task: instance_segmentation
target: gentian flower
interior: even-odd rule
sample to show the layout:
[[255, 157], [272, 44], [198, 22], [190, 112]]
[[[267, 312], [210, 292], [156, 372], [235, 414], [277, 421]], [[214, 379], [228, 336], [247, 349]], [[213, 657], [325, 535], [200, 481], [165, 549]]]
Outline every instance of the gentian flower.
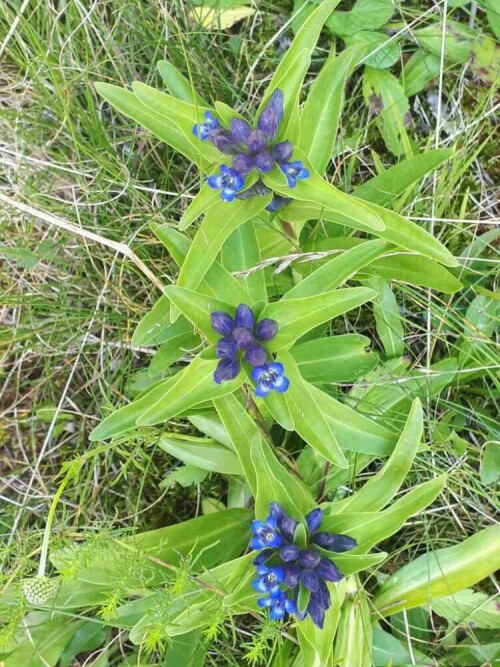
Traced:
[[268, 567], [262, 563], [261, 565], [257, 566], [257, 570], [258, 578], [251, 583], [254, 589], [260, 593], [268, 593], [272, 596], [277, 595], [280, 591], [279, 585], [285, 580], [285, 572], [283, 568], [279, 566]]
[[225, 165], [221, 165], [219, 175], [212, 175], [208, 177], [207, 182], [211, 188], [221, 190], [221, 198], [223, 201], [230, 202], [234, 200], [237, 192], [243, 188], [245, 179], [234, 170]]
[[279, 195], [274, 195], [272, 200], [266, 207], [266, 211], [273, 213], [279, 211], [293, 200], [291, 198], [283, 197]]
[[280, 164], [281, 169], [287, 178], [288, 186], [292, 188], [296, 187], [297, 180], [302, 180], [308, 178], [310, 174], [308, 169], [302, 165], [302, 161], [296, 161]]
[[[346, 549], [356, 547], [356, 541], [347, 535], [335, 535], [325, 532], [319, 532], [324, 514], [320, 508], [315, 508], [305, 516], [309, 544], [305, 546], [293, 543], [298, 522], [287, 514], [276, 501], [270, 505], [269, 515], [265, 524], [256, 520], [252, 524], [253, 536], [250, 547], [263, 549], [254, 560], [258, 577], [253, 583], [255, 589], [259, 592], [269, 592], [269, 597], [258, 599], [258, 606], [271, 609], [270, 618], [282, 619], [286, 613], [293, 613], [300, 621], [309, 616], [314, 624], [321, 628], [324, 624], [325, 614], [332, 604], [327, 582], [338, 583], [344, 576], [333, 561], [323, 556], [317, 547], [326, 544], [331, 544], [333, 540], [327, 540], [326, 536], [334, 537], [333, 543]], [[297, 604], [300, 589], [305, 589], [308, 593], [309, 597], [306, 609], [300, 613]], [[257, 532], [266, 529], [268, 534], [267, 540]]]
[[219, 121], [214, 117], [210, 111], [206, 111], [204, 115], [205, 121], [199, 124], [195, 124], [192, 129], [194, 135], [202, 140], [206, 140], [209, 136], [211, 132], [219, 127]]
[[255, 394], [259, 397], [266, 397], [272, 389], [279, 393], [283, 393], [289, 388], [289, 379], [284, 374], [284, 368], [282, 364], [278, 362], [274, 362], [272, 363], [255, 367], [252, 371], [251, 376], [257, 383]]
[[270, 608], [270, 613], [269, 615], [272, 620], [282, 620], [286, 613], [291, 614], [296, 611], [296, 606], [294, 601], [288, 598], [284, 592], [280, 592], [275, 596], [270, 596], [266, 598], [260, 598], [256, 601], [261, 608]]
[[211, 314], [211, 323], [214, 330], [222, 336], [216, 343], [216, 356], [221, 360], [218, 365], [214, 374], [214, 380], [218, 385], [223, 381], [235, 378], [241, 370], [240, 353], [244, 355], [245, 361], [253, 367], [264, 367], [268, 361], [268, 353], [261, 343], [271, 340], [276, 334], [278, 325], [273, 319], [264, 319], [256, 324], [254, 314], [248, 305], [240, 304], [236, 309], [234, 318], [222, 311], [216, 311]]
[[264, 522], [255, 519], [252, 523], [252, 531], [254, 535], [251, 541], [251, 548], [256, 549], [273, 548], [280, 547], [283, 543], [283, 539], [277, 528], [277, 522], [276, 518], [270, 515]]
[[276, 137], [283, 116], [284, 104], [284, 97], [283, 93], [280, 89], [276, 89], [272, 94], [267, 105], [265, 107], [260, 115], [257, 125], [258, 129], [265, 134], [268, 139], [272, 140]]

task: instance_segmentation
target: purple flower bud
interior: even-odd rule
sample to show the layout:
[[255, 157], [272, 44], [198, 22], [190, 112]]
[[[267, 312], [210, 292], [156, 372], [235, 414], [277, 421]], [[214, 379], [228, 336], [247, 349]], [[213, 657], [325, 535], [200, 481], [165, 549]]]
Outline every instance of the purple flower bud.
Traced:
[[321, 524], [323, 517], [323, 513], [320, 508], [316, 508], [310, 512], [306, 516], [306, 521], [308, 529], [312, 532], [316, 532], [319, 528]]
[[325, 610], [329, 609], [331, 605], [331, 598], [330, 593], [327, 586], [325, 582], [320, 578], [320, 581], [318, 590], [315, 594], [315, 597], [320, 607]]
[[210, 132], [208, 136], [209, 141], [213, 143], [216, 148], [220, 151], [225, 154], [231, 154], [237, 151], [237, 147], [234, 141], [231, 136], [226, 130], [221, 129], [217, 129]]
[[221, 384], [221, 382], [231, 380], [237, 377], [240, 371], [240, 364], [239, 360], [226, 357], [220, 360], [217, 366], [213, 376], [214, 381], [218, 384]]
[[265, 150], [266, 146], [266, 135], [262, 131], [258, 129], [251, 132], [248, 138], [248, 149], [253, 153], [259, 153]]
[[222, 311], [214, 311], [210, 316], [212, 329], [223, 336], [229, 336], [233, 331], [235, 327], [235, 323], [232, 317], [226, 313]]
[[262, 112], [257, 123], [258, 129], [265, 133], [270, 139], [274, 139], [278, 131], [283, 114], [283, 107], [284, 99], [283, 92], [277, 88], [271, 96], [268, 103]]
[[274, 158], [270, 153], [266, 152], [260, 152], [255, 155], [255, 166], [258, 171], [262, 173], [267, 173], [271, 170], [274, 165]]
[[236, 327], [232, 333], [233, 338], [236, 342], [239, 349], [246, 349], [253, 344], [253, 336], [252, 332], [248, 329], [244, 327]]
[[343, 579], [343, 575], [335, 564], [327, 558], [321, 558], [319, 563], [316, 568], [317, 574], [323, 579], [333, 582], [337, 582]]
[[299, 552], [298, 559], [299, 564], [303, 567], [308, 568], [315, 568], [321, 560], [321, 556], [314, 551], [310, 549], [304, 549]]
[[274, 502], [270, 503], [269, 510], [269, 514], [277, 520], [278, 524], [280, 523], [281, 519], [287, 516], [285, 511], [280, 504], [274, 501]]
[[289, 516], [284, 516], [280, 523], [280, 528], [282, 536], [289, 542], [293, 542], [294, 535], [296, 527], [298, 522]]
[[314, 592], [318, 590], [320, 585], [320, 580], [317, 573], [311, 569], [303, 569], [300, 579], [300, 583], [307, 589]]
[[328, 533], [330, 532], [317, 532], [311, 538], [311, 542], [327, 550], [340, 553], [348, 551], [356, 547], [357, 543], [355, 539], [347, 535]]
[[260, 321], [257, 325], [255, 331], [255, 336], [258, 340], [262, 342], [266, 342], [273, 339], [276, 335], [278, 328], [278, 324], [275, 320], [266, 318]]
[[241, 119], [237, 118], [232, 118], [230, 126], [230, 133], [235, 143], [240, 144], [246, 144], [246, 143], [251, 132], [251, 128], [249, 124], [245, 121]]
[[249, 306], [245, 304], [240, 304], [236, 310], [235, 317], [236, 327], [244, 327], [252, 331], [254, 326], [255, 318], [253, 313]]
[[232, 159], [232, 168], [237, 172], [242, 175], [249, 173], [254, 167], [254, 161], [253, 157], [247, 154], [239, 153], [234, 155]]
[[245, 359], [250, 365], [254, 366], [260, 366], [264, 365], [267, 361], [267, 353], [265, 349], [261, 346], [257, 345], [250, 345], [246, 352]]
[[298, 556], [299, 552], [299, 548], [294, 544], [286, 544], [280, 551], [280, 557], [283, 561], [287, 562], [296, 560]]
[[302, 572], [300, 567], [294, 563], [287, 563], [284, 567], [285, 575], [284, 584], [290, 588], [294, 588], [298, 585], [300, 578]]
[[216, 356], [220, 358], [228, 357], [229, 358], [234, 358], [238, 351], [238, 347], [236, 343], [233, 338], [229, 337], [225, 337], [217, 341], [216, 348]]
[[273, 156], [277, 162], [288, 162], [293, 154], [293, 145], [288, 141], [284, 141], [275, 145], [271, 152]]
[[313, 623], [320, 629], [322, 629], [324, 625], [325, 612], [319, 604], [317, 595], [313, 593], [310, 599], [308, 604], [307, 611]]

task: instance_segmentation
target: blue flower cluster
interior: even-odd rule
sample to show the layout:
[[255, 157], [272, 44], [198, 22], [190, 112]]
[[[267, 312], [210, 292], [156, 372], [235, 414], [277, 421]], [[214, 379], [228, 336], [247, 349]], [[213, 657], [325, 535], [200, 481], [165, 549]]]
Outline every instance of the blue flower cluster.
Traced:
[[[333, 561], [321, 554], [316, 547], [333, 552], [345, 552], [357, 546], [356, 540], [349, 536], [320, 531], [323, 515], [322, 509], [316, 508], [307, 514], [306, 519], [308, 540], [306, 547], [302, 548], [293, 542], [298, 522], [287, 514], [278, 503], [274, 502], [270, 504], [270, 513], [265, 522], [253, 520], [252, 527], [251, 549], [262, 550], [254, 560], [257, 577], [252, 583], [256, 591], [268, 595], [257, 600], [259, 607], [270, 608], [270, 618], [278, 620], [283, 619], [286, 614], [294, 614], [300, 621], [309, 616], [317, 627], [323, 628], [325, 613], [331, 606], [330, 593], [326, 582], [338, 583], [344, 576]], [[304, 609], [299, 609], [299, 593], [301, 589], [306, 594], [302, 597], [308, 602]]]
[[[237, 198], [246, 199], [257, 195], [263, 196], [271, 191], [260, 180], [254, 185], [242, 192], [247, 174], [254, 170], [261, 174], [269, 173], [276, 163], [286, 176], [289, 187], [294, 188], [298, 180], [309, 177], [309, 170], [299, 160], [291, 161], [294, 149], [289, 141], [275, 142], [283, 116], [284, 102], [283, 92], [276, 88], [257, 121], [257, 126], [254, 130], [244, 119], [236, 117], [231, 120], [229, 129], [224, 129], [210, 111], [206, 111], [204, 122], [194, 125], [193, 134], [203, 140], [209, 140], [222, 154], [232, 155], [231, 166], [224, 164], [220, 167], [220, 173], [209, 176], [208, 183], [211, 188], [220, 190], [222, 201], [230, 202]], [[266, 209], [271, 212], [277, 211], [289, 202], [289, 198], [276, 195]]]
[[282, 393], [288, 389], [289, 381], [284, 374], [284, 366], [278, 362], [270, 362], [265, 348], [262, 344], [273, 339], [277, 333], [278, 325], [276, 321], [271, 319], [264, 319], [256, 324], [254, 314], [249, 306], [241, 303], [236, 309], [234, 318], [224, 311], [216, 311], [211, 314], [211, 324], [214, 331], [222, 336], [216, 343], [216, 355], [220, 360], [214, 373], [214, 380], [218, 385], [222, 382], [236, 378], [241, 369], [240, 355], [244, 355], [244, 359], [253, 369], [251, 375], [252, 379], [256, 381], [256, 395], [263, 398], [272, 390]]

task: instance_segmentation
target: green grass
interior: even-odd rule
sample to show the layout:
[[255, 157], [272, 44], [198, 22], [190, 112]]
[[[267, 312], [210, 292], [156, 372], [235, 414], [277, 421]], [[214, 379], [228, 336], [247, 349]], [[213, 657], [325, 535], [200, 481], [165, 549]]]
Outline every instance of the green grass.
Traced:
[[[110, 247], [85, 236], [90, 231], [113, 242], [125, 244], [164, 285], [175, 279], [174, 266], [147, 226], [151, 223], [176, 223], [199, 187], [199, 177], [187, 161], [102, 103], [92, 85], [97, 80], [126, 85], [135, 78], [161, 87], [154, 63], [165, 57], [188, 75], [202, 95], [245, 109], [249, 103], [255, 106], [287, 42], [273, 37], [290, 15], [291, 2], [258, 2], [258, 14], [227, 31], [202, 29], [188, 18], [189, 3], [138, 0], [89, 3], [6, 0], [0, 7], [0, 44], [4, 42], [0, 80], [0, 193], [80, 227], [84, 234], [71, 233], [0, 201], [1, 240], [0, 393], [0, 527], [4, 584], [35, 573], [48, 506], [61, 481], [62, 465], [79, 457], [82, 463], [77, 483], [68, 484], [58, 508], [53, 530], [53, 542], [93, 537], [101, 531], [148, 530], [197, 515], [203, 498], [226, 499], [226, 480], [215, 475], [198, 487], [161, 491], [160, 482], [177, 463], [157, 447], [157, 430], [128, 436], [93, 450], [87, 435], [100, 419], [136, 392], [153, 350], [131, 348], [130, 340], [136, 323], [161, 294], [137, 264]], [[420, 369], [459, 352], [464, 336], [472, 340], [473, 372], [465, 369], [426, 404], [426, 444], [435, 444], [418, 456], [411, 484], [448, 470], [451, 480], [438, 504], [409, 523], [389, 545], [391, 570], [433, 547], [449, 546], [489, 524], [496, 508], [490, 488], [481, 483], [478, 473], [484, 443], [498, 439], [499, 367], [498, 331], [468, 328], [468, 307], [477, 294], [491, 294], [498, 286], [498, 211], [494, 202], [499, 173], [494, 88], [471, 82], [467, 66], [446, 66], [442, 84], [441, 133], [427, 93], [420, 93], [409, 135], [421, 151], [450, 145], [456, 149], [452, 160], [396, 204], [398, 210], [425, 225], [459, 258], [468, 278], [463, 291], [451, 297], [404, 285], [394, 287], [404, 320], [409, 366]], [[330, 176], [348, 191], [374, 172], [372, 149], [388, 167], [396, 160], [388, 153], [365, 106], [359, 73], [350, 83], [337, 152]], [[213, 642], [208, 664], [243, 664], [252, 621], [239, 619]], [[368, 308], [358, 316], [339, 319], [335, 332], [359, 332], [371, 337], [375, 349], [382, 349]], [[423, 9], [438, 17], [440, 9], [415, 0], [405, 4], [396, 21], [410, 32], [424, 21]], [[382, 364], [369, 386], [405, 385], [405, 378]], [[311, 71], [317, 71], [327, 55], [329, 41], [323, 38]], [[467, 11], [450, 9], [450, 17], [468, 23]], [[426, 647], [439, 653], [438, 631]], [[126, 637], [120, 632], [123, 653], [132, 653]], [[488, 32], [481, 11], [475, 21]], [[374, 471], [370, 467], [359, 476], [360, 483]], [[373, 575], [365, 584], [372, 591], [376, 583]], [[339, 388], [349, 403], [349, 386]], [[119, 664], [119, 653], [113, 653], [110, 664]]]

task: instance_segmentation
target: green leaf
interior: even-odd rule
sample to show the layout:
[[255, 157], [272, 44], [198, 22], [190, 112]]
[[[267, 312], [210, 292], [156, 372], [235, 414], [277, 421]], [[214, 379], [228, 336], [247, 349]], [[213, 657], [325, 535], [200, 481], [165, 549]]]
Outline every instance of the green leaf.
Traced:
[[314, 500], [303, 484], [279, 462], [270, 446], [263, 437], [257, 425], [233, 394], [214, 400], [214, 405], [232, 441], [234, 449], [239, 459], [248, 485], [256, 499], [256, 516], [263, 518], [267, 515], [270, 502], [276, 501], [280, 503], [288, 513], [299, 518], [304, 516], [314, 506]]
[[486, 13], [487, 18], [490, 26], [496, 38], [500, 41], [500, 14], [498, 8], [496, 4], [496, 0], [479, 0], [478, 4], [483, 8]]
[[382, 231], [385, 226], [380, 216], [364, 203], [342, 192], [323, 179], [312, 166], [306, 155], [296, 148], [293, 155], [294, 159], [299, 159], [309, 170], [310, 174], [308, 178], [298, 181], [295, 187], [291, 188], [283, 181], [281, 172], [277, 168], [268, 174], [263, 175], [263, 180], [266, 185], [283, 196], [313, 203], [326, 209], [330, 212], [342, 215], [342, 219], [349, 225], [351, 221], [355, 224], [361, 224], [364, 229]]
[[402, 568], [388, 578], [382, 585], [373, 602], [376, 611], [383, 616], [387, 616], [403, 609], [408, 609], [426, 604], [432, 604], [434, 598], [450, 595], [474, 584], [496, 571], [500, 566], [500, 526], [493, 525], [480, 531], [461, 543], [451, 547], [428, 552]]
[[372, 656], [374, 667], [386, 667], [391, 664], [403, 667], [409, 667], [413, 665], [420, 667], [435, 667], [436, 662], [416, 649], [413, 645], [410, 652], [405, 644], [397, 639], [394, 635], [384, 631], [380, 628], [377, 623], [373, 627]]
[[335, 290], [309, 297], [294, 299], [285, 299], [272, 303], [265, 307], [261, 315], [261, 319], [268, 318], [276, 320], [279, 326], [277, 335], [268, 345], [269, 351], [278, 351], [291, 346], [296, 340], [315, 327], [363, 304], [372, 299], [376, 295], [373, 290], [363, 287], [355, 287]]
[[395, 253], [376, 260], [370, 265], [370, 271], [386, 279], [430, 288], [443, 293], [450, 294], [459, 291], [464, 285], [450, 272], [432, 260], [419, 256], [413, 256], [406, 253]]
[[231, 475], [242, 475], [242, 470], [236, 455], [226, 447], [208, 438], [200, 438], [192, 436], [173, 437], [169, 434], [165, 434], [159, 439], [158, 444], [160, 448], [180, 460], [185, 464], [198, 467], [208, 471]]
[[301, 130], [299, 147], [308, 157], [311, 163], [319, 173], [323, 173], [328, 165], [334, 150], [342, 108], [344, 101], [344, 90], [347, 79], [353, 71], [365, 49], [359, 46], [347, 49], [340, 55], [329, 59], [322, 69], [312, 85], [305, 104], [301, 114]]
[[155, 402], [151, 401], [149, 408], [141, 412], [136, 421], [137, 426], [151, 426], [168, 420], [207, 400], [211, 400], [232, 392], [240, 386], [244, 380], [244, 374], [240, 373], [237, 378], [217, 385], [213, 379], [213, 374], [218, 363], [218, 359], [202, 359], [199, 355], [182, 371], [175, 376], [176, 381], [160, 399]]
[[421, 49], [414, 52], [404, 65], [401, 76], [401, 80], [406, 97], [411, 97], [422, 91], [428, 83], [439, 76], [441, 64], [441, 60], [440, 56]]
[[162, 337], [164, 341], [159, 347], [156, 353], [153, 357], [148, 368], [148, 373], [151, 378], [155, 378], [162, 375], [174, 362], [180, 359], [187, 354], [192, 353], [200, 346], [200, 337], [194, 334], [192, 324], [183, 318], [181, 318], [171, 325], [166, 328]]
[[[426, 27], [412, 31], [413, 37], [422, 48], [440, 57], [442, 48], [444, 43], [444, 57], [454, 62], [462, 64], [468, 61], [471, 56], [474, 42], [477, 33], [458, 22], [447, 18], [445, 27], [436, 20]], [[443, 41], [443, 33], [445, 37]]]
[[314, 296], [335, 289], [351, 278], [361, 269], [389, 251], [392, 246], [381, 240], [367, 241], [343, 252], [338, 256], [334, 256], [293, 287], [284, 295], [282, 300], [295, 299]]
[[480, 468], [480, 478], [483, 485], [490, 485], [496, 483], [496, 482], [500, 476], [500, 443], [496, 442], [487, 442], [482, 450]]
[[[241, 272], [258, 265], [262, 259], [254, 221], [250, 220], [237, 228], [229, 237], [224, 244], [221, 253], [221, 263], [230, 273]], [[261, 301], [267, 302], [268, 298], [264, 270], [260, 269], [244, 277], [238, 279], [245, 287], [248, 292], [253, 303]]]
[[449, 159], [454, 152], [450, 149], [437, 149], [420, 154], [407, 159], [391, 167], [357, 187], [354, 191], [354, 195], [359, 198], [383, 206], [389, 204], [398, 196], [445, 161]]
[[59, 660], [58, 667], [72, 667], [75, 663], [75, 659], [82, 653], [89, 653], [101, 647], [107, 641], [109, 629], [104, 625], [101, 625], [92, 620], [84, 622], [82, 626], [78, 628], [68, 644], [60, 656]]
[[349, 407], [341, 403], [318, 388], [310, 384], [309, 389], [329, 423], [342, 449], [379, 456], [387, 456], [393, 450], [397, 440], [397, 436], [382, 425], [375, 422]]
[[448, 596], [440, 597], [432, 601], [432, 612], [459, 626], [467, 628], [471, 627], [483, 629], [500, 629], [500, 610], [498, 604], [498, 596], [490, 596], [482, 592], [477, 592], [471, 589], [465, 589]]
[[352, 10], [347, 12], [336, 11], [328, 20], [326, 25], [330, 31], [337, 35], [350, 35], [362, 30], [371, 30], [380, 28], [386, 24], [392, 16], [395, 10], [395, 6], [392, 0], [357, 0]]
[[369, 281], [370, 286], [378, 291], [373, 303], [373, 309], [376, 325], [377, 333], [382, 343], [385, 353], [386, 358], [399, 357], [403, 355], [405, 347], [404, 342], [404, 331], [403, 322], [396, 299], [392, 290], [388, 283], [381, 278], [375, 277]]
[[401, 58], [401, 48], [399, 42], [395, 38], [390, 39], [386, 33], [368, 30], [364, 30], [351, 35], [347, 35], [343, 38], [346, 45], [351, 48], [358, 47], [363, 47], [368, 54], [362, 61], [367, 66], [379, 69], [388, 69], [397, 63]]
[[405, 129], [405, 125], [409, 112], [409, 104], [402, 87], [397, 78], [387, 71], [365, 66], [363, 82], [363, 92], [366, 106], [376, 115], [376, 124], [389, 151], [397, 156], [409, 153], [409, 142]]
[[295, 427], [294, 420], [289, 404], [284, 394], [280, 394], [272, 390], [265, 399], [257, 399], [256, 401], [258, 408], [262, 400], [274, 420], [283, 428], [288, 431], [293, 431]]
[[295, 424], [295, 430], [312, 448], [333, 464], [342, 468], [348, 467], [348, 464], [337, 441], [334, 433], [309, 388], [309, 384], [303, 380], [295, 362], [290, 353], [282, 352], [279, 357], [285, 368], [285, 373], [290, 381], [290, 386], [285, 395], [286, 400]]
[[[220, 200], [220, 191], [212, 188], [205, 181], [200, 189], [182, 216], [179, 223], [179, 230], [184, 231], [206, 211]], [[222, 161], [221, 159], [213, 168], [214, 173], [218, 171]]]
[[370, 618], [370, 611], [366, 597], [362, 590], [358, 590], [356, 598], [347, 600], [342, 607], [333, 655], [334, 663], [343, 667], [372, 667], [371, 653], [372, 633]]
[[182, 487], [187, 487], [199, 484], [205, 480], [208, 475], [208, 470], [191, 465], [183, 465], [168, 473], [167, 477], [160, 482], [159, 488], [164, 489], [169, 489], [173, 484], [178, 484]]
[[359, 491], [352, 496], [331, 504], [330, 509], [331, 514], [350, 512], [376, 511], [388, 504], [398, 491], [405, 479], [411, 466], [421, 440], [423, 429], [423, 415], [420, 401], [415, 398], [403, 431], [391, 455], [381, 471], [369, 479]]
[[312, 55], [324, 23], [330, 14], [339, 2], [339, 0], [324, 0], [308, 17], [295, 37], [292, 43], [281, 60], [269, 84], [259, 109], [258, 114], [262, 111], [275, 89], [281, 89], [284, 94], [284, 115], [280, 130], [280, 138], [285, 138], [289, 134], [288, 127], [293, 114], [293, 110], [297, 103], [305, 76], [310, 64]]
[[367, 206], [374, 210], [384, 222], [386, 228], [382, 231], [375, 231], [366, 226], [362, 222], [358, 224], [349, 219], [320, 207], [306, 202], [294, 201], [286, 207], [286, 219], [290, 222], [302, 222], [308, 220], [322, 220], [329, 221], [371, 233], [402, 248], [421, 254], [437, 261], [447, 266], [458, 266], [459, 262], [450, 254], [446, 247], [420, 226], [396, 213], [373, 203], [366, 202]]
[[132, 336], [131, 343], [133, 347], [140, 347], [150, 345], [159, 345], [163, 340], [163, 336], [166, 335], [170, 325], [170, 302], [167, 297], [161, 296], [151, 309], [140, 320]]
[[376, 365], [378, 361], [378, 356], [375, 352], [367, 351], [370, 341], [367, 337], [355, 334], [347, 334], [308, 341], [294, 346], [290, 351], [296, 362], [303, 378], [309, 382], [316, 383], [331, 383], [352, 381], [362, 376]]
[[211, 327], [210, 313], [217, 311], [222, 311], [232, 313], [236, 307], [228, 303], [194, 291], [173, 285], [165, 287], [165, 294], [171, 302], [194, 326], [200, 330], [209, 341], [214, 343], [221, 337]]
[[141, 103], [134, 93], [111, 84], [99, 82], [94, 84], [97, 91], [109, 104], [125, 115], [138, 123], [157, 137], [203, 169], [220, 159], [220, 155], [213, 145], [206, 143], [202, 145], [201, 141], [197, 141], [190, 129], [190, 134], [176, 122], [176, 116], [164, 116]]
[[264, 197], [258, 197], [248, 200], [236, 200], [230, 203], [220, 202], [212, 206], [207, 212], [204, 219], [193, 240], [181, 269], [178, 279], [178, 286], [193, 289], [197, 287], [215, 260], [224, 243], [235, 230], [246, 221], [252, 219], [267, 206], [271, 199], [271, 194]]
[[[380, 564], [385, 561], [387, 557], [387, 553], [383, 552], [379, 552], [374, 554], [367, 554], [355, 555], [348, 553], [335, 553], [334, 560], [340, 570], [346, 577], [368, 569], [376, 567]], [[320, 549], [320, 550], [325, 557], [332, 558], [332, 552]]]
[[190, 81], [183, 76], [172, 63], [161, 59], [157, 64], [157, 69], [164, 83], [167, 87], [172, 95], [178, 99], [195, 106], [207, 107], [209, 106], [198, 94], [192, 87]]
[[204, 641], [202, 636], [199, 632], [193, 631], [174, 638], [173, 638], [166, 651], [165, 656], [162, 660], [162, 667], [178, 667], [182, 664], [182, 667], [205, 667], [208, 647]]

